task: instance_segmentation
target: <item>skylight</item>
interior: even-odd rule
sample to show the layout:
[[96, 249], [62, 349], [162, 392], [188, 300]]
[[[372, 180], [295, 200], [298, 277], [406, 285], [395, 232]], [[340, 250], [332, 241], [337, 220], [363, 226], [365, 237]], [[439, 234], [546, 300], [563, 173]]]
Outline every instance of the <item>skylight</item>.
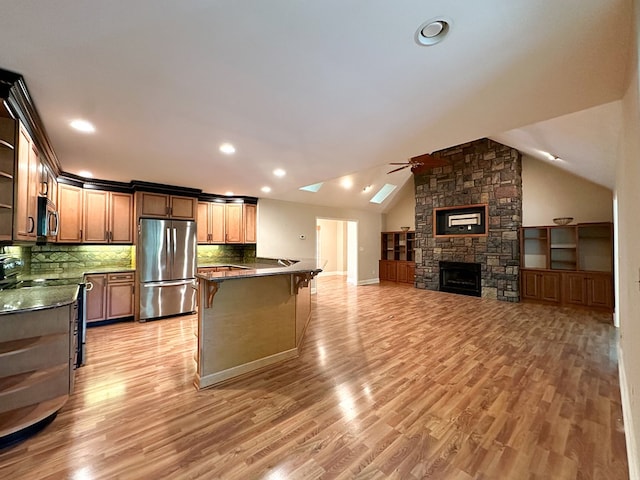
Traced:
[[315, 193], [318, 192], [323, 185], [323, 181], [319, 183], [313, 184], [305, 186], [298, 188], [301, 190], [307, 191]]
[[398, 186], [391, 184], [386, 184], [371, 198], [370, 203], [374, 203], [379, 204], [383, 203], [386, 199]]

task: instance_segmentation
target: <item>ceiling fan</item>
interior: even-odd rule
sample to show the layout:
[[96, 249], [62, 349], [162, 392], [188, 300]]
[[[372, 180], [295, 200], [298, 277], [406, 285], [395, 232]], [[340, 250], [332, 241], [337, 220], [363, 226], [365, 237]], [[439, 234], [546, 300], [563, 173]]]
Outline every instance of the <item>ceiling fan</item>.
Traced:
[[399, 163], [395, 162], [391, 162], [390, 165], [402, 165], [386, 173], [390, 174], [408, 167], [413, 171], [421, 167], [431, 167], [440, 166], [446, 163], [439, 158], [430, 154], [425, 154], [414, 157], [412, 157], [406, 162]]

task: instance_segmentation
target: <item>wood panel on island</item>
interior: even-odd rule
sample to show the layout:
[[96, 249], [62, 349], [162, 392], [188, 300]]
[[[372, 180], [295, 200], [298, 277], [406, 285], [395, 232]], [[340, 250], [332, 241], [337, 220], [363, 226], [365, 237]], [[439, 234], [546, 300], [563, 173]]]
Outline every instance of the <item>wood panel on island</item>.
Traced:
[[613, 283], [613, 228], [611, 222], [601, 222], [559, 226], [539, 226], [521, 227], [520, 237], [522, 261], [521, 270], [521, 293], [522, 300], [560, 305], [570, 305], [608, 311], [613, 311], [614, 306]]
[[415, 279], [415, 256], [414, 252], [415, 244], [415, 232], [403, 229], [402, 231], [396, 231], [382, 232], [381, 237], [381, 259], [379, 263], [379, 277], [380, 281], [388, 281], [413, 284]]
[[276, 267], [269, 269], [252, 269], [241, 272], [217, 272], [198, 273], [198, 324], [195, 383], [197, 388], [203, 388], [224, 383], [241, 376], [298, 356], [305, 330], [311, 317], [310, 281], [321, 271], [315, 267], [315, 261], [297, 263], [287, 267]]

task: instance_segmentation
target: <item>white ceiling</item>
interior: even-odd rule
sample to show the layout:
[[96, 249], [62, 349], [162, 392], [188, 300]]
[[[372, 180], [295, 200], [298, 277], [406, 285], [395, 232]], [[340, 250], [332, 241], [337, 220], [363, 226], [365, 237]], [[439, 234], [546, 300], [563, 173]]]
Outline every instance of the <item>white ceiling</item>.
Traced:
[[[408, 169], [389, 176], [386, 164], [487, 136], [538, 156], [541, 149], [566, 159], [565, 168], [611, 188], [619, 121], [619, 100], [624, 92], [631, 26], [631, 0], [579, 0], [556, 2], [541, 0], [431, 0], [325, 0], [321, 1], [265, 0], [102, 1], [96, 0], [0, 0], [0, 67], [23, 74], [65, 172], [91, 171], [99, 178], [129, 182], [133, 179], [199, 188], [210, 193], [265, 196], [259, 188], [270, 185], [272, 198], [328, 205], [345, 205], [382, 211], [386, 205], [372, 206], [361, 188], [370, 184], [376, 189], [386, 182], [402, 185], [410, 176]], [[434, 16], [450, 19], [451, 33], [441, 44], [430, 47], [418, 47], [412, 38], [418, 26]], [[94, 122], [98, 131], [92, 135], [77, 134], [67, 124], [77, 116]], [[238, 150], [231, 158], [218, 152], [219, 144], [231, 141]], [[300, 186], [326, 181], [319, 193], [299, 192]], [[350, 192], [338, 185], [344, 175], [355, 183]], [[271, 174], [274, 168], [284, 168], [288, 174], [280, 180]]]

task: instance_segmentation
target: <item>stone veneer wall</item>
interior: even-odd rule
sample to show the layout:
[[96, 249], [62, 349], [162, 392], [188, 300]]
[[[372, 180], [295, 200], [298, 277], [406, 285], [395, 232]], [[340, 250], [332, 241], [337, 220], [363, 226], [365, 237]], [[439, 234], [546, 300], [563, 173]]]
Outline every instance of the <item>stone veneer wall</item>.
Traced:
[[[433, 168], [425, 173], [415, 175], [416, 213], [416, 287], [431, 290], [439, 290], [439, 260], [481, 263], [482, 268], [482, 297], [506, 301], [519, 302], [519, 266], [520, 262], [518, 230], [522, 222], [522, 177], [521, 154], [516, 150], [488, 139], [482, 139], [433, 153], [449, 160], [450, 165]], [[453, 207], [472, 204], [488, 204], [488, 236], [476, 237], [433, 238], [433, 209], [439, 207]]]

